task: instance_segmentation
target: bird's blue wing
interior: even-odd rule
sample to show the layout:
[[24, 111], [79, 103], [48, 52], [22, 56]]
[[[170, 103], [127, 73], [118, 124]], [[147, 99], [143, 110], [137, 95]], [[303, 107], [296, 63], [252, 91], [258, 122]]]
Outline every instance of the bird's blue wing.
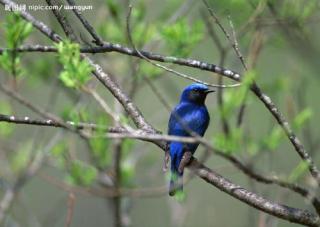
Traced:
[[[169, 120], [168, 129], [168, 135], [185, 136], [191, 136], [187, 128], [201, 136], [203, 136], [209, 124], [210, 118], [207, 110], [205, 106], [200, 106], [189, 104], [180, 103], [172, 112]], [[194, 144], [185, 144], [191, 152], [194, 152], [198, 146], [198, 142]], [[185, 124], [187, 127], [186, 129]]]
[[170, 116], [168, 127], [168, 135], [186, 136], [190, 136], [190, 134], [184, 125], [184, 124], [192, 131], [196, 133], [201, 136], [203, 136], [209, 124], [210, 118], [207, 110], [205, 106], [200, 107], [196, 105], [190, 104], [183, 104], [183, 103], [176, 106], [172, 112]]

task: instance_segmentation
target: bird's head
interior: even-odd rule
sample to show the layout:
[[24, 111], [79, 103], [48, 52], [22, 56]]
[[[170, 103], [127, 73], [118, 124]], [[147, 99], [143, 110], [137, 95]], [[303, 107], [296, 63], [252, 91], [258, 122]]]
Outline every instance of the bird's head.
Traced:
[[215, 91], [210, 89], [207, 86], [199, 83], [195, 83], [186, 87], [182, 93], [180, 102], [189, 102], [194, 103], [199, 105], [203, 105], [205, 101], [207, 94], [208, 94]]

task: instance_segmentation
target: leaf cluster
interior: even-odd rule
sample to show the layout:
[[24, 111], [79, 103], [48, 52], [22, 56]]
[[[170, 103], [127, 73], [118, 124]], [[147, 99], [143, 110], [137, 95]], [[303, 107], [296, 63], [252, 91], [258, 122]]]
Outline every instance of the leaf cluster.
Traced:
[[58, 49], [58, 58], [63, 67], [59, 77], [65, 86], [72, 88], [81, 88], [90, 78], [90, 73], [92, 72], [92, 68], [87, 61], [81, 58], [80, 53], [80, 48], [79, 44], [73, 43], [67, 40], [68, 41], [59, 42], [56, 46]]

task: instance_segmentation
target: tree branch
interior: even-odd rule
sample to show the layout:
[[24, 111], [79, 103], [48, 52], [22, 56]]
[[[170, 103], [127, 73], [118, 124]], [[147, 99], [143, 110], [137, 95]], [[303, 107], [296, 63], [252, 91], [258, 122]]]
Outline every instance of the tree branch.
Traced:
[[[320, 180], [320, 172], [314, 163], [311, 157], [297, 136], [296, 136], [291, 127], [282, 114], [273, 102], [270, 97], [263, 93], [259, 86], [254, 82], [251, 87], [251, 91], [259, 98], [268, 110], [274, 117], [282, 128], [290, 141], [301, 158], [308, 163], [309, 171], [319, 184]], [[144, 56], [149, 59], [157, 61], [177, 64], [217, 73], [223, 76], [227, 77], [236, 81], [240, 81], [240, 75], [233, 71], [212, 64], [191, 59], [186, 59], [160, 55], [144, 51], [139, 51]], [[111, 92], [123, 105], [131, 116], [135, 116], [134, 119], [135, 123], [139, 125], [139, 127], [144, 127], [148, 125], [141, 117], [141, 113], [136, 109], [130, 100], [127, 95], [125, 95], [106, 73], [104, 73], [100, 66], [95, 64], [91, 59], [88, 59], [89, 63], [95, 68], [95, 75]], [[130, 48], [124, 47], [119, 44], [106, 43], [101, 47], [82, 48], [81, 51], [85, 53], [101, 53], [114, 51], [128, 55], [142, 58], [139, 53]], [[35, 51], [56, 52], [57, 48], [50, 46], [42, 46], [38, 45], [36, 46], [25, 46], [16, 50], [23, 52]], [[58, 35], [52, 31], [51, 32], [47, 26], [42, 32], [51, 38], [51, 37], [56, 41], [60, 41]], [[37, 22], [31, 15], [23, 16], [27, 12], [20, 12], [25, 19], [32, 17], [33, 24], [39, 29], [42, 29], [44, 25], [42, 22]], [[0, 2], [6, 2], [10, 0], [0, 0]], [[129, 105], [125, 104], [129, 101]], [[8, 50], [7, 48], [2, 50]]]
[[[310, 226], [319, 226], [320, 222], [319, 217], [305, 210], [298, 209], [289, 207], [272, 202], [244, 189], [239, 186], [234, 184], [208, 168], [194, 160], [193, 160], [190, 166], [196, 174], [209, 183], [236, 198], [252, 206], [265, 212], [289, 221]], [[158, 133], [151, 125], [149, 125], [140, 112], [127, 96], [111, 79], [107, 74], [103, 72], [102, 68], [94, 63], [90, 58], [83, 56], [94, 68], [94, 74], [113, 95], [119, 100], [138, 128], [146, 132], [153, 133]], [[291, 141], [302, 158], [308, 161], [310, 170], [315, 177], [319, 177], [319, 173], [308, 154], [304, 149], [300, 141], [296, 138], [288, 124], [285, 120], [282, 115], [274, 105], [269, 97], [262, 93], [258, 86], [255, 83], [252, 87], [253, 92], [263, 101], [269, 110], [283, 127]], [[212, 64], [203, 64], [199, 61], [194, 61], [186, 59], [181, 62], [181, 65], [186, 64], [201, 69], [210, 69], [209, 71], [217, 72], [228, 77], [236, 80], [240, 79], [240, 75], [230, 70], [225, 70]], [[49, 37], [56, 42], [62, 40], [54, 32], [41, 22], [38, 22], [35, 18], [25, 11], [21, 12], [22, 17], [29, 21], [37, 28]], [[6, 4], [12, 7], [15, 3], [10, 0], [0, 0], [1, 4]], [[181, 60], [176, 58], [171, 58], [170, 62], [174, 61], [178, 63]], [[126, 51], [129, 51], [133, 56], [137, 54], [128, 48]], [[164, 143], [158, 145], [164, 149]]]

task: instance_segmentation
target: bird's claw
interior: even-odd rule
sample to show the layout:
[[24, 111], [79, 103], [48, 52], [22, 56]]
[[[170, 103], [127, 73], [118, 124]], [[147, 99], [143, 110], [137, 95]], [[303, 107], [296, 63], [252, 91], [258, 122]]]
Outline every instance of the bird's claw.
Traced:
[[192, 157], [192, 155], [191, 151], [185, 151], [179, 165], [178, 170], [179, 173], [183, 173], [183, 171], [185, 167], [186, 166], [188, 165]]
[[168, 165], [170, 158], [169, 152], [167, 149], [165, 152], [165, 155], [162, 170], [163, 168], [163, 172], [166, 172], [168, 169]]

